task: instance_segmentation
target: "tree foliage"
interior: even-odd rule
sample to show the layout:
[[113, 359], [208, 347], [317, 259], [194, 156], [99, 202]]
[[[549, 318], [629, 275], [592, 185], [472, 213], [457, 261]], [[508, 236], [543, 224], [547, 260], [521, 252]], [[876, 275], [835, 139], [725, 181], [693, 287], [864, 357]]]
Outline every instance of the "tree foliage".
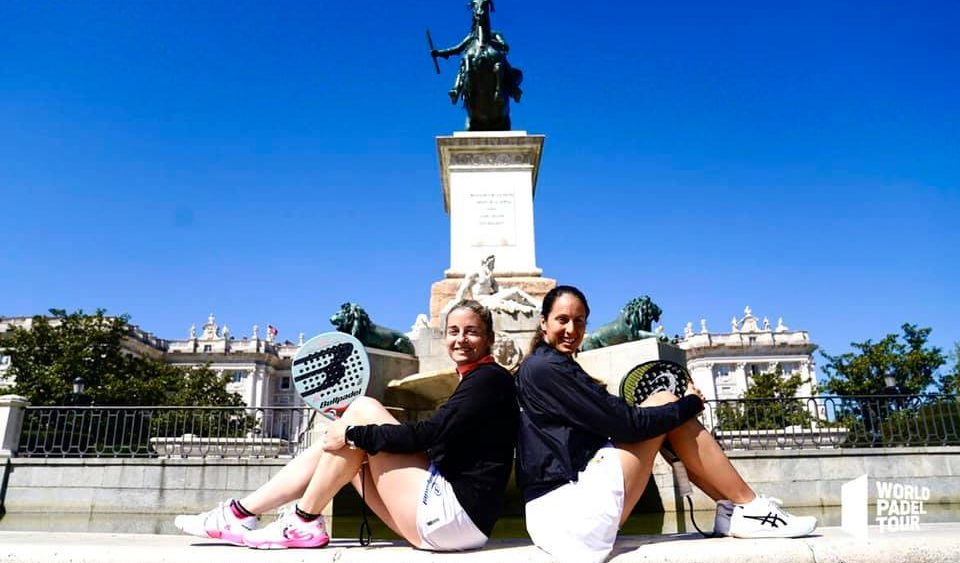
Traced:
[[753, 376], [751, 384], [743, 396], [744, 401], [731, 404], [721, 402], [717, 414], [720, 428], [724, 430], [743, 430], [780, 429], [790, 426], [807, 424], [813, 418], [804, 401], [794, 398], [800, 386], [807, 382], [798, 372], [785, 377], [781, 368], [777, 367], [776, 371], [763, 373]]
[[931, 328], [920, 328], [912, 324], [906, 323], [901, 326], [902, 334], [889, 334], [875, 344], [872, 340], [850, 343], [856, 351], [833, 356], [820, 351], [827, 363], [822, 367], [828, 378], [822, 385], [823, 389], [836, 395], [876, 395], [884, 393], [886, 387], [885, 376], [893, 376], [901, 391], [908, 394], [916, 394], [924, 392], [936, 382], [937, 371], [947, 360], [940, 348], [927, 345]]
[[127, 406], [160, 405], [209, 405], [238, 406], [243, 404], [239, 396], [226, 391], [227, 376], [219, 376], [207, 367], [183, 368], [167, 364], [160, 359], [135, 355], [122, 345], [130, 332], [127, 316], [107, 317], [103, 308], [87, 315], [81, 310], [71, 313], [61, 309], [50, 309], [50, 317], [34, 316], [30, 328], [13, 327], [0, 344], [10, 359], [9, 375], [15, 378], [13, 392], [27, 397], [33, 405], [58, 405], [73, 401], [73, 380], [80, 376], [85, 382], [84, 398], [98, 405]]
[[955, 342], [953, 351], [951, 355], [954, 362], [953, 366], [948, 373], [943, 376], [938, 385], [940, 393], [955, 395], [960, 395], [960, 342]]

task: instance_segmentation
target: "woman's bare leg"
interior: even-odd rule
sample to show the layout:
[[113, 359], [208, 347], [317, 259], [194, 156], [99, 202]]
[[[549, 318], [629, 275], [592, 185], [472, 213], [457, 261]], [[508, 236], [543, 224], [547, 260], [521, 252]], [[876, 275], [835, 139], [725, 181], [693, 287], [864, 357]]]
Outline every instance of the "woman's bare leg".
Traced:
[[[424, 453], [399, 454], [383, 453], [368, 456], [361, 450], [345, 448], [332, 452], [322, 452], [312, 476], [298, 504], [301, 509], [310, 513], [319, 513], [341, 487], [352, 480], [359, 484], [358, 471], [365, 458], [368, 462], [367, 500], [371, 502], [371, 508], [396, 532], [416, 547], [420, 547], [420, 538], [416, 526], [416, 516], [417, 502], [422, 492], [428, 473], [429, 461]], [[376, 424], [400, 424], [376, 399], [360, 398], [353, 402], [344, 414], [343, 420], [347, 425]]]
[[708, 495], [715, 500], [726, 499], [738, 504], [748, 503], [756, 497], [755, 493], [743, 479], [710, 433], [694, 418], [667, 434], [667, 438], [672, 448], [683, 463], [692, 481]]
[[[617, 443], [615, 446], [619, 455], [624, 479], [624, 505], [620, 521], [621, 525], [625, 522], [641, 497], [652, 473], [653, 463], [666, 437], [662, 435], [644, 441], [631, 443]], [[661, 392], [653, 395], [643, 402], [639, 407], [647, 407], [665, 404], [678, 400], [673, 394], [668, 392]]]
[[630, 443], [616, 443], [615, 447], [619, 456], [624, 480], [624, 505], [620, 520], [620, 526], [625, 522], [641, 497], [651, 476], [654, 460], [664, 440], [664, 435], [640, 442]]
[[302, 496], [316, 468], [323, 453], [322, 444], [316, 444], [295, 457], [267, 482], [256, 490], [240, 500], [243, 507], [255, 514], [261, 514], [277, 508]]
[[[395, 533], [399, 536], [403, 536], [393, 519], [375, 486], [368, 470], [364, 469], [352, 479], [351, 483], [366, 504], [374, 513], [383, 522]], [[361, 486], [361, 474], [364, 476], [365, 483]]]

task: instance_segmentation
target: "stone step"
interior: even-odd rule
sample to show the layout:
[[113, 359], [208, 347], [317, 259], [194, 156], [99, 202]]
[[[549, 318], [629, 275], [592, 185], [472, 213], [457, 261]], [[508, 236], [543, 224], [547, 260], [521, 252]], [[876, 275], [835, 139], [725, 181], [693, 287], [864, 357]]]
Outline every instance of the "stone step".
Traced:
[[[0, 532], [0, 563], [178, 563], [192, 561], [207, 563], [240, 563], [255, 562], [284, 563], [460, 563], [554, 563], [554, 559], [525, 540], [493, 540], [483, 550], [458, 554], [440, 554], [412, 549], [401, 542], [374, 542], [374, 546], [362, 548], [352, 539], [335, 539], [324, 549], [259, 551], [187, 536], [123, 534], [20, 532]], [[890, 563], [906, 561], [914, 563], [960, 561], [960, 523], [921, 524], [919, 531], [884, 533], [872, 528], [867, 539], [857, 539], [836, 528], [824, 528], [811, 537], [798, 539], [739, 540], [731, 538], [706, 539], [694, 534], [620, 537], [609, 563], [666, 562], [755, 563]]]

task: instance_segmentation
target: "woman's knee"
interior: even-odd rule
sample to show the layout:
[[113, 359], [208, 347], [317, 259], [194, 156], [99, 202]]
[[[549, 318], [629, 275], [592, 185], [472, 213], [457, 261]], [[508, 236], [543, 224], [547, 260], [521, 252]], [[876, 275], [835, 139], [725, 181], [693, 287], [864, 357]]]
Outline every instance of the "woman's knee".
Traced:
[[389, 414], [380, 402], [371, 397], [361, 396], [354, 400], [347, 408], [342, 417], [345, 422], [356, 424], [376, 423], [383, 422], [385, 418], [391, 418]]
[[679, 400], [677, 396], [668, 391], [660, 391], [650, 396], [642, 402], [639, 406], [644, 407], [658, 406], [668, 404]]

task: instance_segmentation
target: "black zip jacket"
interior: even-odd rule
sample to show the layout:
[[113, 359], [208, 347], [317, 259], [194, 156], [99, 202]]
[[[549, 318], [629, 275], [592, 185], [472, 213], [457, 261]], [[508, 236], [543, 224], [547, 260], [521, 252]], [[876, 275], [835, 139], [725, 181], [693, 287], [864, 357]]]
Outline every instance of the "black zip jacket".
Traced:
[[489, 537], [492, 528], [502, 509], [503, 497], [513, 461], [519, 419], [514, 378], [506, 369], [494, 363], [480, 365], [464, 377], [448, 400], [429, 419], [415, 423], [355, 426], [347, 432], [347, 438], [371, 455], [381, 452], [399, 453], [426, 452], [430, 460], [451, 485], [458, 500], [479, 530]]
[[704, 406], [698, 396], [689, 395], [667, 405], [645, 408], [632, 407], [619, 397], [610, 394], [596, 382], [572, 359], [546, 344], [541, 344], [520, 366], [517, 381], [521, 418], [518, 443], [517, 476], [525, 501], [529, 502], [567, 483], [576, 481], [578, 472], [583, 470], [596, 451], [608, 442], [637, 442], [663, 434], [674, 429], [700, 412]]

